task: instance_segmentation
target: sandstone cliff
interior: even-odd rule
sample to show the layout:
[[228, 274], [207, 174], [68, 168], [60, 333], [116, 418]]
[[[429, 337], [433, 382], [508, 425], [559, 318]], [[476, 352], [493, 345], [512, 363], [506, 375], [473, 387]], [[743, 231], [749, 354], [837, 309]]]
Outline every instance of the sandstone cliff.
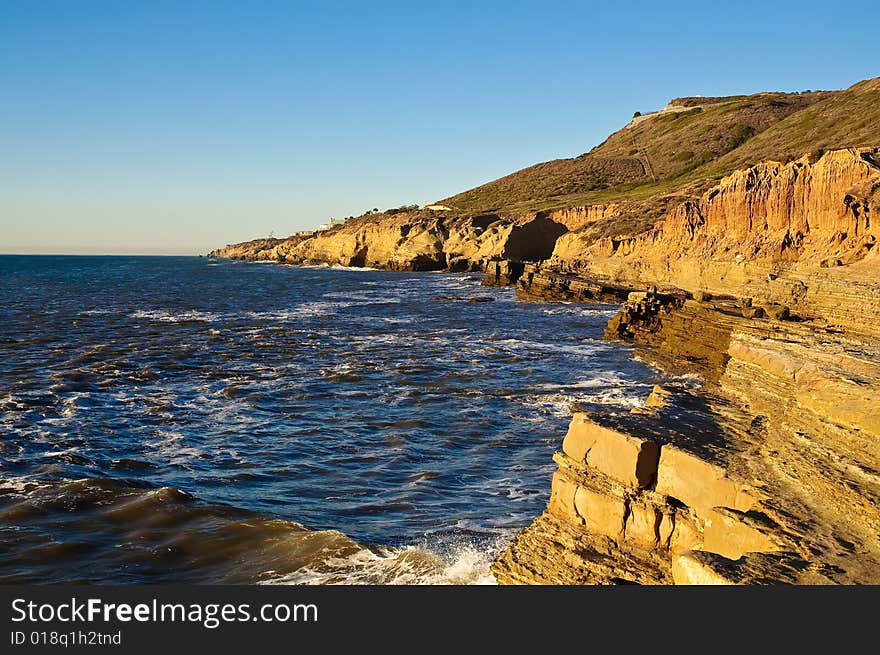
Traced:
[[880, 210], [880, 150], [873, 148], [835, 150], [813, 160], [807, 156], [786, 164], [768, 161], [730, 174], [695, 201], [686, 201], [672, 207], [661, 220], [644, 232], [598, 238], [586, 228], [561, 235], [548, 265], [586, 273], [592, 277], [641, 287], [652, 284], [673, 286], [692, 292], [705, 292], [752, 297], [759, 302], [783, 303], [804, 314], [819, 316], [873, 333], [880, 327], [880, 306], [874, 285], [879, 268], [876, 244], [878, 233], [877, 215]]
[[677, 203], [647, 231], [598, 238], [587, 224], [560, 237], [549, 262], [525, 266], [518, 280], [522, 297], [599, 301], [613, 290], [661, 287], [661, 292], [635, 292], [609, 326], [608, 337], [634, 341], [647, 349], [641, 355], [668, 371], [697, 373], [704, 383], [683, 388], [674, 382], [656, 391], [631, 415], [576, 413], [558, 454], [548, 510], [514, 540], [492, 567], [499, 580], [510, 583], [624, 583], [735, 584], [758, 583], [880, 583], [880, 427], [880, 256], [875, 248], [880, 195], [880, 171], [877, 148], [841, 149], [787, 163], [765, 162], [731, 173], [696, 199]]
[[551, 254], [557, 238], [567, 230], [566, 226], [545, 215], [518, 217], [504, 217], [494, 214], [461, 217], [419, 212], [409, 212], [399, 214], [362, 217], [347, 221], [344, 225], [306, 237], [293, 237], [279, 241], [263, 240], [232, 245], [213, 251], [210, 256], [255, 260], [271, 260], [288, 263], [325, 263], [350, 266], [422, 271], [426, 270], [483, 271], [490, 260], [534, 261], [547, 259]]

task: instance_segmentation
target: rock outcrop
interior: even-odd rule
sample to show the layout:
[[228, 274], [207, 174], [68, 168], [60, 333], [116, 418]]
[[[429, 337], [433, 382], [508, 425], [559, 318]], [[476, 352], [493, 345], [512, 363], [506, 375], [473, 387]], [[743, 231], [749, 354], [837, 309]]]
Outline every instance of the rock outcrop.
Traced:
[[557, 239], [569, 229], [546, 215], [530, 215], [522, 217], [504, 217], [494, 214], [458, 217], [436, 212], [407, 212], [389, 215], [367, 216], [349, 220], [345, 224], [304, 237], [295, 236], [285, 240], [262, 240], [233, 245], [211, 252], [212, 256], [302, 264], [325, 263], [335, 265], [418, 271], [435, 270], [464, 271], [483, 271], [492, 260], [535, 261], [550, 258]]
[[519, 298], [596, 302], [610, 299], [602, 289], [630, 290], [627, 301], [609, 325], [605, 336], [638, 343], [641, 357], [674, 374], [694, 373], [702, 383], [656, 388], [642, 407], [624, 415], [575, 413], [556, 460], [548, 507], [498, 558], [492, 568], [500, 583], [622, 584], [879, 583], [880, 579], [880, 313], [880, 256], [875, 248], [880, 210], [880, 169], [876, 147], [834, 151], [786, 163], [768, 162], [731, 173], [697, 199], [677, 203], [649, 231], [597, 238], [587, 222], [559, 238], [551, 260], [526, 267], [517, 280]]
[[673, 286], [692, 293], [704, 292], [753, 298], [756, 302], [784, 305], [807, 316], [823, 316], [847, 326], [877, 334], [880, 329], [880, 300], [874, 287], [880, 267], [880, 255], [876, 248], [880, 202], [880, 151], [874, 147], [827, 152], [817, 159], [805, 157], [789, 163], [767, 162], [731, 173], [698, 199], [677, 204], [647, 232], [596, 238], [590, 230], [579, 229], [560, 236], [548, 268], [580, 272], [591, 278], [639, 288], [650, 285]]
[[655, 389], [642, 406], [627, 413], [576, 413], [561, 445], [547, 510], [516, 538], [492, 566], [500, 583], [620, 584], [873, 583], [880, 581], [880, 412], [880, 343], [861, 334], [829, 337], [828, 326], [820, 321], [790, 320], [791, 316], [750, 313], [743, 299], [699, 297], [650, 292], [636, 293], [609, 325], [608, 337], [629, 339], [645, 347], [640, 353], [674, 372], [699, 371], [707, 384], [673, 382]]
[[285, 261], [290, 250], [306, 238], [302, 235], [295, 235], [285, 239], [271, 238], [254, 240], [237, 244], [232, 244], [220, 249], [212, 251], [207, 255], [210, 257], [221, 257], [235, 260], [256, 261]]

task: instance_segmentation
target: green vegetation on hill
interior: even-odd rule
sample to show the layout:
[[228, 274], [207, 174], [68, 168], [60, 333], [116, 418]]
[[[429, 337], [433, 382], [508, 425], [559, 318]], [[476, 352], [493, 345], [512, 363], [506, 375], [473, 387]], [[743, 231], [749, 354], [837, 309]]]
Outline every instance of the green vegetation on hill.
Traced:
[[617, 201], [644, 201], [668, 194], [696, 195], [712, 181], [740, 167], [769, 159], [784, 161], [824, 149], [880, 144], [880, 78], [863, 81], [846, 90], [834, 92], [772, 93], [715, 98], [677, 98], [661, 111], [634, 117], [629, 125], [609, 136], [603, 143], [579, 157], [549, 161], [522, 170], [441, 201], [460, 211], [527, 211]]
[[875, 146], [880, 145], [880, 77], [858, 83], [846, 90], [834, 93], [822, 101], [814, 104], [776, 123], [718, 161], [718, 169], [724, 171], [768, 159], [786, 161], [799, 157], [804, 154], [848, 147]]

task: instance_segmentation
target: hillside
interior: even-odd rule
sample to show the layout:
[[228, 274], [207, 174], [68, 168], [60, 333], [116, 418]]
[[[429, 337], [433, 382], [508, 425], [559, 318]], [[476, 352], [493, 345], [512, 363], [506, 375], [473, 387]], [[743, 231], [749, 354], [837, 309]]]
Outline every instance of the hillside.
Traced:
[[[696, 223], [687, 229], [699, 229], [703, 210], [711, 206], [707, 198], [732, 174], [751, 181], [733, 194], [741, 198], [756, 180], [771, 180], [783, 170], [787, 176], [812, 175], [810, 165], [827, 152], [880, 146], [880, 78], [873, 78], [841, 91], [809, 91], [801, 93], [762, 93], [748, 96], [675, 98], [660, 111], [634, 117], [628, 125], [582, 156], [538, 164], [442, 201], [453, 209], [436, 211], [407, 207], [355, 217], [329, 230], [272, 241], [259, 240], [217, 249], [213, 256], [299, 263], [323, 263], [411, 270], [485, 270], [487, 263], [499, 259], [552, 261], [577, 268], [596, 266], [597, 258], [611, 248], [614, 263], [623, 251], [612, 244], [642, 244], [660, 239], [657, 224], [675, 225], [683, 215]], [[855, 209], [844, 201], [850, 197], [844, 174], [818, 169], [829, 175], [820, 204], [827, 203], [841, 217]], [[787, 236], [784, 230], [761, 246], [758, 251], [768, 255], [784, 245], [784, 259], [797, 259], [809, 243], [809, 220], [804, 231]], [[862, 153], [858, 166], [846, 153], [832, 160], [849, 169], [874, 163], [875, 154]], [[732, 222], [752, 225], [749, 207], [730, 209]], [[843, 235], [842, 247], [862, 248], [855, 234]], [[737, 244], [726, 244], [727, 250], [700, 255], [727, 258]], [[865, 215], [877, 200], [863, 200]], [[805, 161], [793, 167], [781, 168], [806, 157]], [[741, 253], [751, 260], [755, 253]], [[826, 259], [835, 253], [822, 251]]]
[[833, 93], [823, 100], [801, 110], [778, 122], [718, 160], [715, 166], [706, 169], [726, 174], [732, 170], [764, 160], [790, 161], [806, 153], [850, 147], [863, 147], [876, 146], [880, 141], [880, 78], [874, 78], [857, 83], [846, 90]]
[[675, 99], [661, 111], [637, 117], [594, 149], [576, 158], [555, 160], [538, 164], [440, 201], [460, 211], [530, 211], [627, 200], [637, 201], [676, 191], [695, 198], [713, 182], [734, 170], [766, 160], [790, 161], [805, 153], [852, 146], [880, 144], [880, 77], [859, 83], [842, 92], [762, 93], [749, 96]]

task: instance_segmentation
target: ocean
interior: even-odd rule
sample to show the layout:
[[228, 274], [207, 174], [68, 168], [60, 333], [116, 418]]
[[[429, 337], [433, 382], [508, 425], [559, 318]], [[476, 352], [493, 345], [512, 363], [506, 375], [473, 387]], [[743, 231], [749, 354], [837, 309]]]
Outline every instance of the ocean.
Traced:
[[489, 564], [506, 542], [546, 507], [555, 452], [560, 447], [573, 402], [624, 412], [641, 403], [660, 374], [634, 359], [628, 346], [600, 339], [615, 306], [516, 302], [513, 288], [484, 288], [475, 274], [410, 273], [233, 262], [198, 257], [18, 256], [0, 256], [0, 552], [0, 583], [143, 583], [492, 584]]

